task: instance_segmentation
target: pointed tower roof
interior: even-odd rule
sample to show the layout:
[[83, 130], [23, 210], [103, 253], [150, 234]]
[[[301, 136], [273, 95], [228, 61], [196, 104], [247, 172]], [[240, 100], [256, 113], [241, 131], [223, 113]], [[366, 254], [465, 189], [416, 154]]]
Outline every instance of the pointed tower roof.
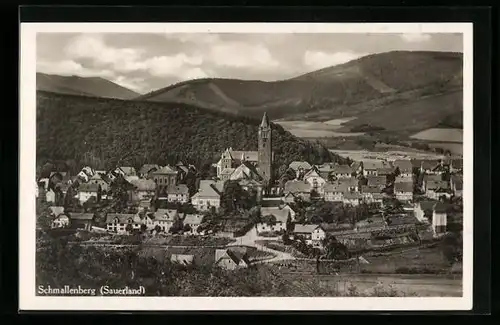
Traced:
[[269, 121], [268, 117], [266, 112], [264, 112], [264, 113], [261, 124], [260, 123], [260, 127], [269, 127], [270, 124]]

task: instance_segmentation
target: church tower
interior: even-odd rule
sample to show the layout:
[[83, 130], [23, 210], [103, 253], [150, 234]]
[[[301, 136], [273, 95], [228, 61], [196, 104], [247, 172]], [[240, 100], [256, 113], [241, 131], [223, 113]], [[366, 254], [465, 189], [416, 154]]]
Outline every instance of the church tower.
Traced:
[[261, 124], [260, 123], [258, 134], [258, 167], [260, 174], [268, 185], [271, 178], [272, 150], [272, 142], [271, 138], [272, 134], [271, 127], [269, 120], [266, 113], [264, 113]]

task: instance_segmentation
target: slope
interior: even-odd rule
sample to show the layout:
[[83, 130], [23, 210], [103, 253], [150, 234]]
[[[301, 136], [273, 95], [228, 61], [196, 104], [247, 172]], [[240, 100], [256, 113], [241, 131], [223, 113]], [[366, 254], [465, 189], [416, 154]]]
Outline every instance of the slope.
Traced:
[[[239, 115], [258, 117], [266, 110], [271, 119], [296, 119], [304, 116], [308, 119], [327, 120], [347, 116], [356, 116], [372, 109], [374, 101], [386, 102], [403, 101], [411, 102], [423, 95], [434, 95], [457, 91], [462, 88], [462, 53], [394, 51], [366, 56], [341, 65], [326, 68], [290, 79], [271, 82], [252, 80], [222, 79], [201, 79], [182, 82], [139, 97], [139, 100], [162, 102], [182, 102]], [[457, 112], [461, 111], [461, 107], [454, 107]], [[432, 121], [435, 125], [441, 121]]]
[[58, 93], [78, 95], [125, 99], [129, 99], [137, 97], [139, 94], [131, 90], [105, 79], [98, 77], [90, 77], [68, 76], [53, 75], [41, 73], [37, 73], [37, 77], [36, 84], [37, 90], [54, 92]]
[[[58, 94], [38, 91], [37, 96], [37, 158], [40, 162], [46, 159], [57, 160], [73, 159], [79, 163], [91, 163], [104, 168], [119, 163], [138, 167], [145, 163], [172, 164], [180, 160], [201, 167], [216, 162], [225, 148], [231, 147], [242, 150], [256, 150], [259, 120], [246, 117], [239, 117], [183, 104], [141, 102]], [[332, 154], [321, 145], [296, 138], [279, 126], [273, 124], [273, 149], [275, 156], [275, 172], [283, 172], [283, 166], [294, 160], [307, 160], [314, 164], [326, 161], [346, 162], [343, 158]]]

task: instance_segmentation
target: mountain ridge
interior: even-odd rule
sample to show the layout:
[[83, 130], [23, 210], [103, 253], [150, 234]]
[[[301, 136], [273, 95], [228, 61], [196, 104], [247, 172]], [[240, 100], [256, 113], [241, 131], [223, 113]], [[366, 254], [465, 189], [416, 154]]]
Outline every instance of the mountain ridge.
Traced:
[[82, 77], [74, 75], [72, 76], [66, 76], [37, 72], [36, 89], [42, 91], [47, 91], [57, 93], [100, 97], [107, 98], [130, 99], [135, 98], [141, 94], [101, 77]]

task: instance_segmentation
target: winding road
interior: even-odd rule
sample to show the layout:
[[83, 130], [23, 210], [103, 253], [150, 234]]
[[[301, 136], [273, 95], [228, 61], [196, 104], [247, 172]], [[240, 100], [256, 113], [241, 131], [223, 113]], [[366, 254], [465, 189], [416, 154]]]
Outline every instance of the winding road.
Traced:
[[254, 264], [261, 263], [269, 263], [286, 260], [294, 260], [295, 258], [291, 254], [271, 249], [262, 245], [256, 243], [256, 241], [263, 240], [276, 240], [280, 237], [264, 237], [258, 236], [255, 226], [247, 232], [244, 236], [236, 238], [235, 242], [228, 244], [228, 247], [233, 246], [249, 246], [254, 247], [262, 251], [274, 254], [275, 257], [268, 259], [259, 260], [254, 262]]

